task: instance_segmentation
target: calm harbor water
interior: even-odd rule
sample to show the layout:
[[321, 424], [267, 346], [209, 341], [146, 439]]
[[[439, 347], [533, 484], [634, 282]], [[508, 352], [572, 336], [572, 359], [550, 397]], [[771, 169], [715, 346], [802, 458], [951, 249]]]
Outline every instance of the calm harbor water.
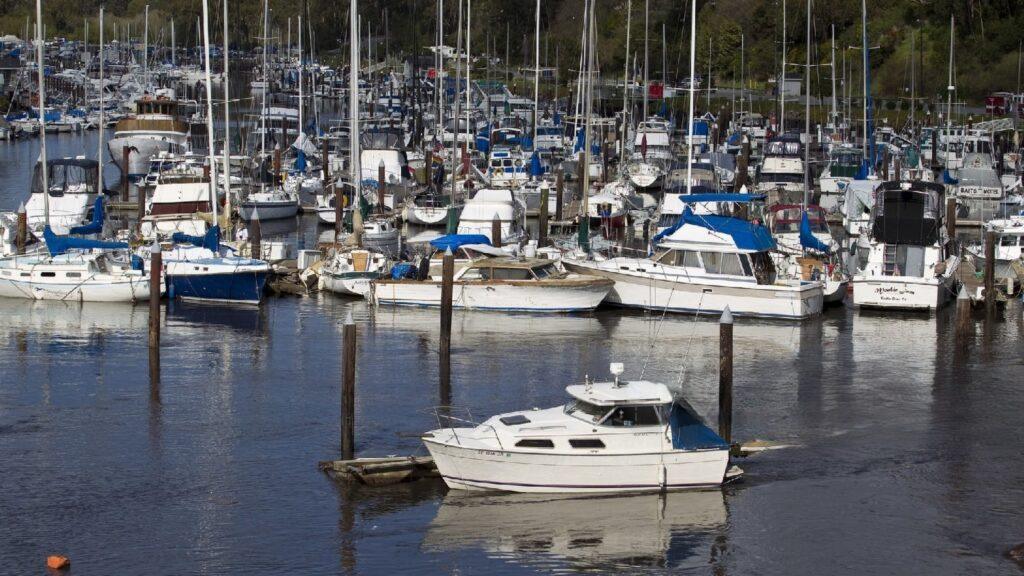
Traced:
[[[171, 303], [166, 312], [159, 385], [149, 382], [145, 307], [0, 300], [0, 574], [42, 573], [46, 554], [69, 555], [73, 574], [225, 574], [509, 574], [554, 572], [732, 574], [1019, 574], [1003, 552], [1024, 540], [1024, 469], [1019, 452], [1024, 397], [1019, 393], [1024, 325], [1019, 301], [988, 327], [979, 321], [967, 354], [955, 344], [950, 308], [935, 316], [869, 314], [838, 307], [802, 324], [737, 321], [734, 433], [738, 439], [766, 438], [790, 446], [739, 463], [748, 473], [743, 483], [719, 491], [642, 496], [585, 498], [451, 494], [437, 481], [374, 489], [336, 484], [317, 470], [316, 461], [338, 457], [341, 324], [350, 311], [358, 324], [357, 453], [368, 455], [425, 453], [416, 435], [436, 426], [438, 319], [436, 311], [370, 309], [363, 302], [324, 296], [272, 299], [260, 308]], [[717, 400], [717, 324], [713, 321], [602, 310], [592, 315], [553, 317], [455, 312], [453, 324], [453, 403], [480, 418], [496, 412], [562, 403], [565, 386], [589, 375], [604, 378], [610, 361], [625, 362], [627, 377], [645, 377], [674, 385], [714, 422]], [[0, 209], [13, 209], [26, 194], [35, 142], [0, 145]], [[57, 155], [95, 150], [95, 135], [50, 138]], [[281, 233], [315, 238], [315, 226], [308, 219]]]

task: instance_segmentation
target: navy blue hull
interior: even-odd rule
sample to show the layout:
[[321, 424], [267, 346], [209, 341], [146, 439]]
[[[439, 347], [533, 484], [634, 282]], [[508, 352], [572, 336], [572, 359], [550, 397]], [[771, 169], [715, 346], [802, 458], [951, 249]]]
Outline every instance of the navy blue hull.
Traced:
[[254, 303], [258, 304], [261, 300], [269, 273], [265, 271], [224, 274], [181, 275], [166, 275], [169, 297]]

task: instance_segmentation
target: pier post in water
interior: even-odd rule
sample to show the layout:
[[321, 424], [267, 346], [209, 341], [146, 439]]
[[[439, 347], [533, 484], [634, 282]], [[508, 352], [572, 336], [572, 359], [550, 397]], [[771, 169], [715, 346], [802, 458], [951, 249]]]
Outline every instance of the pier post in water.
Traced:
[[547, 182], [542, 182], [540, 186], [539, 226], [538, 247], [542, 247], [547, 244], [548, 236], [548, 214], [549, 210], [548, 206], [550, 189]]
[[450, 398], [450, 353], [453, 295], [454, 259], [454, 255], [449, 247], [443, 256], [442, 265], [442, 278], [440, 310], [441, 314], [439, 357], [439, 385], [442, 398]]
[[261, 228], [258, 209], [254, 208], [252, 214], [252, 218], [249, 227], [249, 234], [251, 258], [256, 259], [261, 259], [262, 255], [261, 242]]
[[945, 219], [946, 231], [949, 241], [953, 242], [956, 237], [957, 216], [956, 207], [956, 198], [946, 198], [945, 215]]
[[346, 317], [343, 329], [343, 372], [341, 406], [341, 448], [343, 460], [354, 460], [355, 391], [356, 351], [356, 328], [350, 311]]
[[149, 344], [150, 348], [159, 348], [160, 342], [160, 311], [162, 264], [162, 250], [159, 242], [154, 242], [151, 249], [149, 292]]
[[121, 202], [129, 202], [129, 162], [130, 150], [129, 146], [126, 145], [122, 147], [122, 165], [121, 198]]
[[556, 201], [555, 218], [556, 222], [561, 222], [563, 218], [564, 181], [564, 171], [559, 167], [556, 177]]
[[726, 442], [731, 444], [733, 376], [733, 319], [730, 309], [726, 306], [720, 318], [720, 340], [719, 387], [718, 433]]
[[17, 213], [16, 247], [17, 254], [20, 255], [24, 254], [28, 236], [27, 217], [27, 210], [23, 201], [19, 206]]
[[972, 327], [971, 314], [971, 302], [965, 287], [961, 285], [956, 301], [955, 313], [956, 315], [956, 337], [961, 348], [967, 348]]
[[987, 231], [985, 235], [985, 256], [984, 279], [985, 303], [986, 313], [989, 314], [994, 310], [996, 301], [994, 269], [995, 259], [995, 248], [996, 236], [994, 231]]
[[329, 150], [329, 141], [324, 137], [322, 144], [321, 159], [323, 179], [323, 188], [326, 190], [330, 182], [330, 173]]
[[502, 229], [500, 217], [496, 212], [492, 219], [491, 236], [492, 246], [499, 248], [502, 246]]

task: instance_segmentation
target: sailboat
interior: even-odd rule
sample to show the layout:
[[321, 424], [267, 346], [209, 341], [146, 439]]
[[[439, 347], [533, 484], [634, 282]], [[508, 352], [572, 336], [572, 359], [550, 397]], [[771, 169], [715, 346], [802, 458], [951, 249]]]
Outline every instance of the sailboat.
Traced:
[[[218, 206], [216, 201], [217, 161], [215, 157], [212, 92], [210, 77], [210, 45], [208, 0], [203, 0], [203, 24], [206, 76], [207, 128], [210, 172], [211, 176], [207, 183], [214, 224], [202, 237], [191, 236], [178, 232], [171, 237], [177, 245], [164, 253], [166, 283], [169, 296], [188, 299], [259, 304], [270, 272], [269, 264], [265, 261], [224, 254], [226, 249], [220, 245], [220, 229], [217, 223]], [[227, 93], [227, 79], [225, 79], [225, 93]]]
[[[42, 193], [44, 222], [42, 235], [46, 243], [47, 252], [21, 256], [14, 256], [0, 260], [0, 296], [38, 300], [128, 302], [149, 299], [150, 281], [137, 261], [129, 256], [127, 244], [56, 235], [49, 225], [49, 193]], [[41, 4], [41, 0], [36, 0], [37, 37], [36, 50], [40, 107], [45, 105]], [[42, 191], [50, 191], [46, 144], [45, 115], [41, 116], [39, 177]], [[102, 230], [102, 200], [95, 209], [99, 220], [84, 226], [70, 228], [70, 234], [95, 234]]]

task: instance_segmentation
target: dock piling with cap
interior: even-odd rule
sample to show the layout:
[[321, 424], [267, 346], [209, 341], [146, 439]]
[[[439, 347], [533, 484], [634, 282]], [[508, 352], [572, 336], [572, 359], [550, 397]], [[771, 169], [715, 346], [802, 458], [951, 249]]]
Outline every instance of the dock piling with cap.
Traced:
[[450, 384], [450, 354], [453, 296], [454, 260], [454, 255], [449, 247], [445, 252], [442, 262], [442, 277], [440, 311], [441, 312], [440, 325], [439, 366], [439, 386], [442, 397], [450, 397]]
[[27, 221], [27, 210], [23, 201], [19, 206], [17, 214], [16, 247], [17, 254], [21, 255], [25, 253], [25, 247], [27, 243], [28, 232]]
[[718, 430], [719, 434], [726, 442], [731, 444], [733, 376], [733, 319], [730, 309], [726, 306], [720, 318], [720, 324], [719, 395]]
[[356, 356], [356, 328], [350, 311], [346, 317], [343, 329], [343, 367], [341, 405], [341, 445], [342, 459], [351, 461], [354, 457], [355, 386]]

